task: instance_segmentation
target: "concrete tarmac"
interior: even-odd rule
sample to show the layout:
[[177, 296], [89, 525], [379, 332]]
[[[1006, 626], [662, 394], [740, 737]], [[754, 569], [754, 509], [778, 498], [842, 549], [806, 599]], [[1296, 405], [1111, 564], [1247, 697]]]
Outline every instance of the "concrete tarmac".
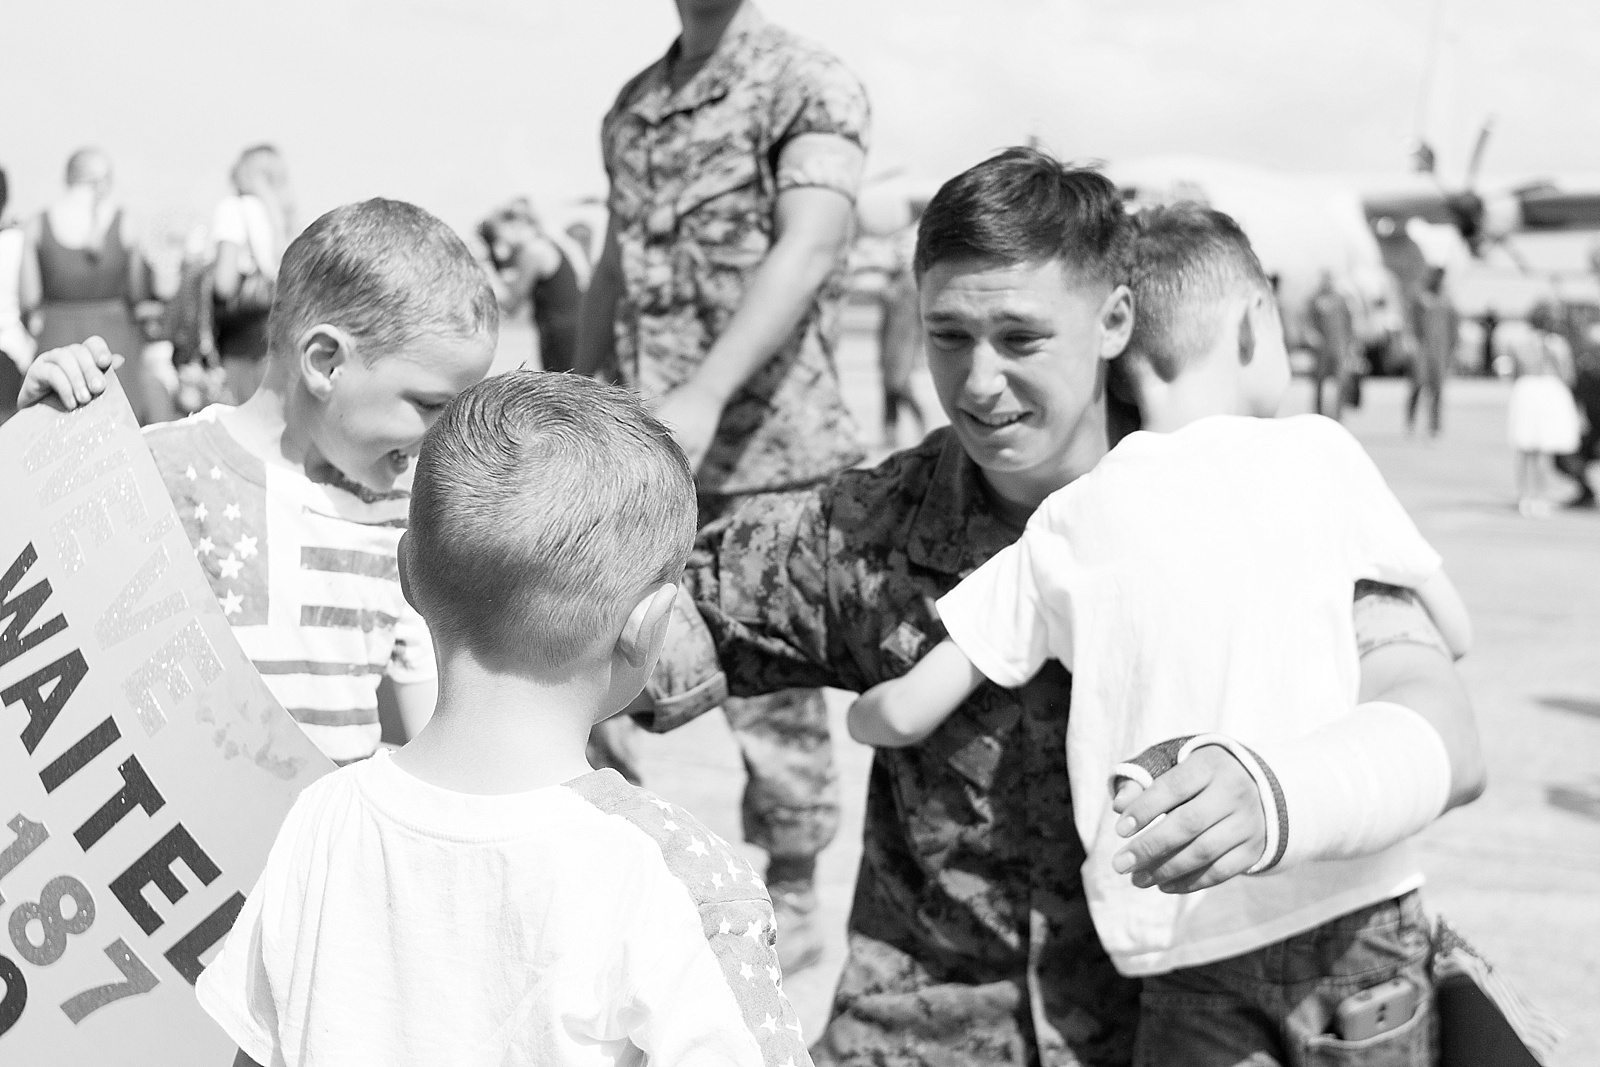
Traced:
[[[1479, 802], [1448, 815], [1420, 837], [1430, 906], [1443, 913], [1536, 1003], [1555, 1015], [1572, 1031], [1553, 1063], [1565, 1067], [1600, 1064], [1600, 513], [1559, 512], [1545, 520], [1523, 519], [1514, 508], [1512, 455], [1504, 440], [1507, 383], [1456, 379], [1448, 385], [1444, 435], [1438, 441], [1407, 438], [1402, 425], [1404, 382], [1370, 381], [1363, 408], [1347, 418], [1427, 537], [1440, 551], [1473, 614], [1478, 644], [1458, 667], [1473, 700], [1489, 765], [1490, 788]], [[786, 981], [809, 1039], [821, 1032], [844, 955], [844, 927], [859, 857], [865, 783], [872, 751], [849, 740], [842, 722], [849, 695], [830, 694], [835, 748], [844, 794], [844, 820], [838, 838], [819, 859], [821, 918], [829, 942], [822, 963]], [[723, 718], [714, 712], [668, 736], [639, 735], [639, 754], [648, 787], [692, 810], [729, 841], [740, 841], [738, 802], [745, 775]], [[840, 356], [841, 375], [866, 440], [883, 456], [875, 354], [866, 314], [853, 310]], [[1310, 389], [1301, 381], [1290, 398], [1289, 410], [1308, 410]], [[930, 414], [938, 408], [926, 379], [920, 387]]]

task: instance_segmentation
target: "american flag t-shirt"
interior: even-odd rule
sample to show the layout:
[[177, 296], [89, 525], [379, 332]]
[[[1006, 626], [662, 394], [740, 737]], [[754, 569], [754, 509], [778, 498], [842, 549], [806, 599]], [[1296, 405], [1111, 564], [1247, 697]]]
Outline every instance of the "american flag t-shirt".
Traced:
[[353, 486], [316, 484], [298, 471], [266, 464], [229, 435], [212, 407], [183, 421], [147, 428], [145, 436], [199, 562], [240, 643], [276, 697], [329, 757], [341, 762], [370, 756], [378, 744], [377, 686], [386, 673], [400, 683], [430, 680], [436, 672], [425, 623], [405, 602], [399, 586], [396, 549], [407, 516], [407, 493], [370, 494]]

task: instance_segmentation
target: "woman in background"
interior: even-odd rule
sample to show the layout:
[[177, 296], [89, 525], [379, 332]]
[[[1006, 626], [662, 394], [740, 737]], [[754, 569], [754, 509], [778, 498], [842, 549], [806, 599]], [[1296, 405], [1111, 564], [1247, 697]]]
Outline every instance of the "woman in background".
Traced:
[[526, 303], [531, 303], [541, 368], [550, 371], [570, 371], [574, 365], [580, 303], [587, 281], [586, 258], [565, 233], [546, 232], [526, 197], [517, 197], [480, 222], [477, 232], [489, 255], [491, 280], [504, 313], [515, 314]]
[[113, 172], [110, 156], [95, 147], [75, 151], [66, 165], [66, 192], [31, 223], [26, 232], [27, 249], [21, 264], [21, 305], [24, 312], [37, 307], [42, 320], [37, 339], [39, 350], [50, 350], [98, 336], [126, 361], [117, 376], [141, 424], [151, 420], [154, 384], [145, 375], [141, 356], [146, 339], [135, 318], [135, 305], [149, 297], [148, 277], [126, 211], [112, 198]]
[[1580, 418], [1569, 386], [1573, 378], [1573, 362], [1569, 343], [1554, 330], [1554, 316], [1548, 307], [1540, 304], [1527, 317], [1532, 330], [1527, 340], [1513, 349], [1515, 379], [1508, 404], [1508, 439], [1519, 454], [1517, 484], [1519, 512], [1526, 517], [1547, 517], [1552, 507], [1545, 493], [1545, 469], [1552, 457], [1572, 453], [1578, 446], [1581, 428]]
[[15, 413], [15, 404], [23, 376], [35, 352], [34, 340], [23, 324], [21, 312], [21, 273], [26, 244], [25, 232], [7, 216], [8, 184], [4, 170], [0, 168], [0, 423]]
[[254, 393], [264, 372], [267, 347], [267, 322], [282, 254], [292, 234], [293, 201], [286, 164], [275, 147], [263, 143], [244, 150], [230, 174], [234, 192], [219, 203], [212, 220], [211, 241], [214, 253], [213, 288], [213, 329], [227, 387], [235, 402], [244, 402]]

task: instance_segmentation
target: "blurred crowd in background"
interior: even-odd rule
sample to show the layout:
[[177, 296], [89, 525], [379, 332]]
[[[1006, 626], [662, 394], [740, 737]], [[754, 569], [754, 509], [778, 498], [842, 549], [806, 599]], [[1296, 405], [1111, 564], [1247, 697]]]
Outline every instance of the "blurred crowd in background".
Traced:
[[[208, 223], [187, 226], [142, 218], [118, 197], [114, 159], [94, 146], [78, 149], [66, 162], [60, 196], [32, 217], [7, 211], [6, 173], [0, 169], [0, 353], [0, 422], [10, 415], [22, 374], [36, 353], [98, 334], [129, 361], [121, 378], [142, 423], [166, 421], [215, 402], [239, 402], [255, 391], [266, 350], [266, 324], [279, 258], [300, 224], [289, 167], [274, 145], [247, 146], [226, 172], [227, 184]], [[1310, 299], [1281, 302], [1296, 372], [1314, 381], [1315, 410], [1334, 416], [1361, 404], [1363, 380], [1374, 375], [1411, 378], [1406, 427], [1438, 435], [1446, 379], [1461, 375], [1519, 379], [1545, 371], [1573, 392], [1579, 410], [1594, 411], [1600, 399], [1600, 304], [1581, 295], [1551, 295], [1520, 315], [1500, 316], [1492, 306], [1476, 317], [1457, 313], [1443, 268], [1420, 270], [1424, 283], [1412, 291], [1391, 273], [1375, 292], [1325, 271]], [[547, 217], [523, 194], [488, 209], [470, 237], [494, 283], [505, 313], [530, 321], [537, 341], [525, 362], [554, 370], [572, 369], [581, 301], [605, 234], [605, 205], [599, 196], [559, 204]], [[922, 200], [864, 196], [849, 266], [850, 301], [876, 309], [884, 442], [893, 446], [918, 440], [930, 425], [911, 383], [923, 359], [910, 259]], [[1541, 408], [1533, 421], [1557, 424], [1556, 445], [1577, 432], [1578, 448], [1555, 451], [1556, 467], [1578, 486], [1577, 506], [1593, 506], [1595, 497], [1582, 473], [1597, 449], [1593, 414], [1585, 431], [1558, 400]], [[1600, 278], [1599, 243], [1591, 259]]]

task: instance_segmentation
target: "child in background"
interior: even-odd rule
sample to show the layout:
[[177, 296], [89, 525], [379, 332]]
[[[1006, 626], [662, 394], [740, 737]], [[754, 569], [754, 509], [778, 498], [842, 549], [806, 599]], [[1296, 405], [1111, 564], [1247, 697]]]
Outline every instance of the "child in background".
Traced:
[[[1364, 989], [1402, 976], [1414, 995], [1398, 1029], [1373, 1051], [1429, 1048], [1425, 927], [1415, 890], [1424, 879], [1402, 842], [1450, 805], [1476, 796], [1477, 781], [1454, 782], [1449, 751], [1428, 719], [1396, 703], [1357, 704], [1358, 660], [1349, 607], [1357, 579], [1414, 588], [1458, 656], [1471, 641], [1466, 613], [1440, 565], [1357, 442], [1334, 421], [1313, 415], [1273, 420], [1290, 375], [1271, 287], [1241, 230], [1221, 212], [1180, 204], [1141, 214], [1131, 288], [1137, 321], [1121, 375], [1132, 386], [1146, 429], [1122, 440], [1095, 469], [1045, 500], [1021, 537], [938, 602], [949, 638], [903, 677], [872, 688], [849, 711], [851, 735], [873, 744], [908, 744], [927, 736], [982, 680], [1021, 686], [1051, 657], [1074, 671], [1067, 754], [1076, 823], [1087, 853], [1083, 876], [1098, 934], [1121, 972], [1147, 978], [1138, 1062], [1200, 1064], [1303, 1062], [1309, 1046], [1340, 1045], [1338, 1007]], [[1218, 856], [1189, 883], [1150, 892], [1155, 876], [1128, 878], [1135, 861], [1127, 839], [1153, 821], [1161, 774], [1208, 746], [1219, 746], [1251, 770], [1259, 794], [1240, 801], [1265, 818], [1265, 833]], [[1209, 848], [1202, 827], [1186, 848]]]
[[1541, 304], [1529, 314], [1530, 337], [1513, 349], [1515, 379], [1508, 402], [1508, 440], [1519, 455], [1517, 477], [1518, 509], [1524, 517], [1548, 517], [1552, 507], [1545, 493], [1545, 471], [1554, 456], [1567, 456], [1578, 449], [1582, 428], [1579, 413], [1569, 387], [1575, 374], [1570, 346], [1554, 329], [1550, 307]]
[[[385, 673], [394, 680], [402, 715], [413, 732], [432, 709], [437, 675], [426, 627], [404, 601], [398, 578], [395, 548], [405, 524], [408, 494], [397, 488], [432, 421], [461, 390], [483, 378], [495, 353], [499, 313], [489, 284], [465, 244], [439, 220], [409, 203], [375, 199], [334, 209], [314, 222], [285, 250], [270, 319], [268, 367], [260, 388], [240, 406], [213, 405], [182, 421], [148, 427], [145, 438], [188, 535], [238, 640], [274, 694], [324, 753], [339, 763], [368, 757], [380, 743], [377, 688]], [[54, 393], [69, 410], [100, 392], [114, 357], [97, 338], [42, 355], [29, 369], [20, 398], [24, 407]]]
[[425, 439], [416, 472], [409, 527], [400, 550], [402, 581], [434, 635], [442, 679], [437, 713], [409, 746], [327, 775], [300, 795], [221, 953], [198, 982], [198, 999], [252, 1061], [262, 1064], [592, 1065], [809, 1065], [797, 1018], [779, 988], [773, 910], [758, 876], [691, 816], [583, 759], [589, 729], [633, 701], [656, 661], [696, 526], [695, 489], [688, 462], [667, 431], [631, 393], [576, 376], [519, 371], [489, 379], [460, 396]]

